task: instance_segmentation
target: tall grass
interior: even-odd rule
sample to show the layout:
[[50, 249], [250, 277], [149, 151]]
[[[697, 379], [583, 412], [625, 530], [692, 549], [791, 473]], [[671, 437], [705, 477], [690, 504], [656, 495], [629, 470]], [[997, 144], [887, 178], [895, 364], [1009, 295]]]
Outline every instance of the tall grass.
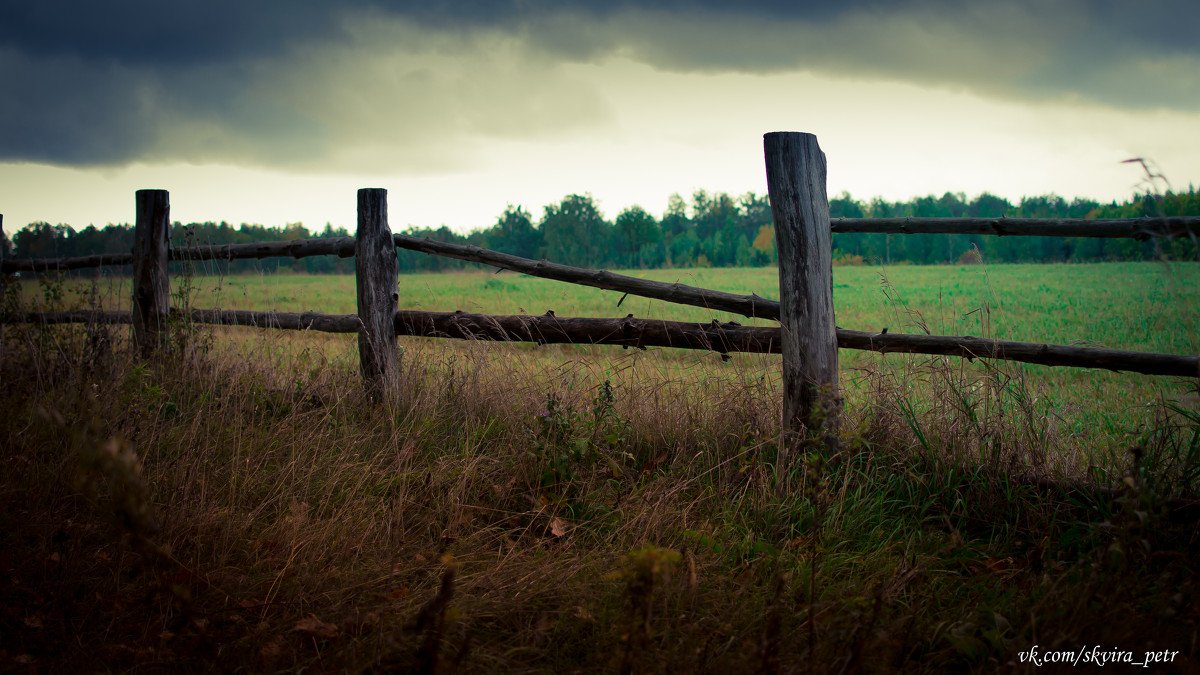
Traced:
[[403, 341], [401, 395], [393, 407], [376, 406], [361, 392], [352, 338], [174, 325], [168, 353], [156, 361], [137, 360], [122, 330], [90, 326], [44, 328], [9, 325], [4, 329], [0, 429], [5, 445], [0, 483], [0, 660], [6, 668], [131, 670], [145, 668], [233, 671], [593, 672], [863, 672], [1022, 669], [1019, 652], [1032, 646], [1177, 649], [1181, 665], [1196, 657], [1197, 610], [1195, 517], [1200, 427], [1193, 397], [1153, 401], [1126, 443], [1083, 454], [1070, 417], [1019, 366], [966, 364], [943, 358], [863, 357], [851, 370], [840, 451], [806, 456], [784, 477], [775, 465], [780, 412], [777, 360], [749, 355], [725, 364], [712, 355], [673, 355], [595, 348]]

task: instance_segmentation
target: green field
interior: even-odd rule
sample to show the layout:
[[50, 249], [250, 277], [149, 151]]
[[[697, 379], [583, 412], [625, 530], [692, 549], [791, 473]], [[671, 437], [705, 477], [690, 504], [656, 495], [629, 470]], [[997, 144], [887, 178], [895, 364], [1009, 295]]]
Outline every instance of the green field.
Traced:
[[[1069, 265], [1039, 265], [840, 267], [834, 269], [834, 295], [838, 326], [867, 331], [888, 327], [892, 332], [927, 332], [932, 334], [985, 336], [1008, 340], [1091, 345], [1122, 349], [1186, 354], [1200, 352], [1200, 264], [1104, 263]], [[618, 306], [623, 294], [510, 273], [477, 272], [401, 276], [399, 284], [400, 309], [506, 314], [540, 314], [552, 309], [558, 316], [634, 316], [688, 321], [747, 320], [738, 315], [629, 296]], [[356, 312], [354, 277], [280, 274], [195, 278], [194, 306], [343, 314]], [[625, 272], [644, 278], [778, 299], [778, 284], [776, 268], [722, 268]], [[111, 294], [123, 301], [128, 294], [127, 282]]]
[[[859, 330], [982, 336], [1000, 339], [1180, 354], [1200, 354], [1200, 264], [1109, 263], [1082, 265], [1038, 265], [838, 267], [834, 270], [834, 301], [838, 326]], [[502, 314], [540, 314], [552, 309], [558, 316], [634, 316], [699, 322], [736, 320], [751, 323], [741, 316], [630, 296], [620, 303], [623, 294], [509, 273], [484, 272], [403, 276], [400, 280], [400, 308]], [[1065, 452], [1116, 452], [1148, 422], [1154, 402], [1178, 397], [1196, 384], [1161, 377], [1032, 365], [998, 364], [1005, 374], [1020, 374], [1043, 414], [1054, 414], [1052, 432]], [[198, 296], [197, 307], [209, 302], [232, 308], [355, 313], [354, 278], [281, 275], [225, 279], [219, 294]], [[778, 299], [778, 272], [774, 267], [638, 271], [640, 277]], [[852, 406], [873, 382], [860, 376], [864, 370], [903, 369], [909, 389], [928, 391], [928, 373], [911, 369], [929, 357], [886, 356], [841, 349], [842, 377]], [[744, 357], [724, 364], [709, 354], [707, 368], [777, 368], [778, 357]], [[961, 386], [975, 387], [988, 371], [979, 365], [968, 366]], [[676, 350], [658, 350], [689, 366], [701, 356]], [[591, 352], [598, 360], [625, 358], [620, 349], [602, 348]], [[959, 359], [936, 359], [959, 366]]]
[[[1020, 341], [1094, 345], [1120, 349], [1186, 354], [1200, 352], [1200, 264], [1101, 263], [1044, 265], [836, 267], [833, 274], [835, 309], [839, 326], [852, 329], [981, 336]], [[401, 309], [507, 314], [540, 314], [552, 309], [558, 316], [634, 316], [688, 321], [747, 320], [738, 315], [635, 297], [620, 302], [623, 294], [510, 273], [475, 272], [401, 276], [399, 286]], [[192, 306], [344, 314], [356, 312], [353, 276], [265, 275], [195, 276]], [[776, 268], [723, 268], [626, 272], [639, 277], [778, 299]], [[128, 280], [105, 282], [106, 306], [128, 306]], [[26, 283], [27, 292], [37, 293], [33, 284]]]
[[[886, 326], [894, 332], [921, 332], [925, 326], [931, 334], [988, 336], [1003, 339], [1063, 344], [1086, 343], [1114, 348], [1187, 354], [1200, 352], [1200, 264], [1106, 263], [1073, 265], [1040, 265], [837, 267], [834, 271], [835, 310], [840, 327], [874, 331]], [[746, 319], [735, 315], [630, 296], [618, 307], [622, 294], [509, 273], [480, 272], [402, 276], [399, 283], [401, 309], [507, 314], [539, 314], [552, 309], [558, 316], [634, 316], [692, 321]], [[280, 275], [226, 277], [215, 287], [200, 277], [194, 306], [341, 313], [356, 312], [353, 276]], [[639, 277], [778, 299], [778, 281], [776, 268], [723, 268], [626, 272]]]
[[[926, 266], [846, 266], [834, 268], [834, 299], [838, 326], [859, 330], [982, 336], [1000, 339], [1178, 354], [1200, 354], [1200, 264], [1104, 263], [1099, 264]], [[997, 415], [1016, 404], [1043, 420], [1047, 446], [1055, 449], [1064, 468], [1080, 469], [1106, 455], [1121, 454], [1132, 438], [1149, 425], [1161, 403], [1183, 397], [1196, 383], [1175, 378], [1010, 363], [970, 364], [953, 358], [888, 355], [841, 350], [843, 388], [850, 407], [864, 405], [885, 376], [893, 387], [911, 393], [913, 413], [937, 416], [933, 401], [949, 391], [956, 396], [988, 394], [963, 405], [991, 405]], [[400, 309], [505, 314], [540, 314], [552, 309], [558, 316], [634, 316], [691, 321], [750, 321], [741, 316], [631, 296], [507, 272], [483, 271], [400, 276]], [[290, 274], [172, 277], [174, 293], [188, 284], [191, 306], [343, 314], [357, 311], [353, 276], [311, 276]], [[651, 350], [651, 369], [641, 354], [640, 367], [629, 370], [635, 353], [606, 347], [577, 350], [523, 346], [516, 349], [547, 368], [582, 357], [596, 377], [683, 378], [703, 384], [708, 378], [770, 376], [778, 371], [778, 356], [743, 355], [724, 363], [716, 355], [665, 349]], [[776, 299], [778, 284], [775, 267], [627, 271], [641, 277]], [[320, 344], [334, 358], [350, 364], [355, 358], [353, 336], [312, 336], [302, 341], [276, 334], [279, 345]], [[128, 307], [128, 280], [114, 280], [102, 286], [103, 305]], [[87, 299], [86, 284], [72, 283], [66, 304], [80, 306]], [[26, 282], [26, 293], [37, 293], [35, 284]], [[1006, 391], [992, 391], [1001, 377]], [[229, 338], [245, 337], [248, 331], [235, 331]], [[954, 372], [953, 382], [946, 379], [947, 366]], [[432, 341], [409, 339], [407, 345]]]

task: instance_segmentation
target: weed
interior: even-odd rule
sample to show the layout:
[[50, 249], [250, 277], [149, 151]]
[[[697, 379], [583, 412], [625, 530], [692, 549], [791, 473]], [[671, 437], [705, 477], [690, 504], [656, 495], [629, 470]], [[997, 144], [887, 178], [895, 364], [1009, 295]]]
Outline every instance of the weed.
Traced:
[[553, 394], [547, 395], [545, 410], [536, 414], [538, 432], [531, 455], [542, 465], [541, 483], [543, 487], [571, 492], [573, 483], [580, 477], [580, 472], [589, 472], [599, 465], [606, 467], [614, 478], [621, 479], [624, 475], [619, 460], [633, 458], [624, 448], [629, 432], [629, 425], [615, 411], [616, 398], [610, 381], [606, 379], [600, 387], [587, 413], [578, 412], [572, 404], [563, 402]]

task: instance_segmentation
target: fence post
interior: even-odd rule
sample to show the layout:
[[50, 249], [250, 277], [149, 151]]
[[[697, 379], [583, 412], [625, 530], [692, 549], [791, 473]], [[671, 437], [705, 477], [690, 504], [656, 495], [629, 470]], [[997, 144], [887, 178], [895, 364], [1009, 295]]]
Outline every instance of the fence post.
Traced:
[[133, 298], [133, 329], [135, 341], [145, 359], [164, 346], [170, 294], [168, 271], [168, 257], [170, 245], [169, 214], [169, 193], [165, 190], [144, 189], [136, 191], [136, 216], [133, 252], [134, 293]]
[[779, 263], [783, 390], [783, 429], [785, 440], [780, 449], [780, 467], [786, 467], [788, 448], [796, 445], [798, 436], [803, 447], [811, 447], [819, 437], [828, 449], [835, 450], [837, 445], [838, 383], [837, 341], [832, 293], [831, 231], [826, 186], [826, 160], [815, 135], [795, 132], [773, 132], [763, 136], [769, 195], [775, 227]]
[[360, 370], [367, 390], [374, 400], [392, 401], [397, 386], [399, 367], [394, 322], [398, 307], [398, 263], [394, 241], [388, 224], [386, 190], [378, 188], [365, 188], [358, 191], [358, 221], [355, 241], [357, 305], [360, 322], [359, 333]]

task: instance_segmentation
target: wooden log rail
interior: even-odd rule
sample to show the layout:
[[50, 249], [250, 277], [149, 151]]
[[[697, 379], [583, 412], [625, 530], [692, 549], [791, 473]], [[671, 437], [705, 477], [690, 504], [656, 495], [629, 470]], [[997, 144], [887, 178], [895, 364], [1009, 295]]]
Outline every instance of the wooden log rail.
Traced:
[[452, 312], [400, 311], [396, 318], [396, 332], [400, 335], [545, 344], [610, 345], [635, 348], [662, 347], [714, 351], [724, 354], [732, 352], [767, 353], [780, 353], [779, 328], [750, 327], [732, 323], [700, 323], [639, 319], [631, 315], [624, 318], [580, 318], [558, 317], [550, 313], [543, 315], [486, 315]]
[[[741, 295], [700, 288], [683, 284], [659, 282], [611, 272], [574, 267], [544, 260], [533, 260], [469, 245], [455, 244], [393, 233], [394, 246], [428, 254], [484, 264], [534, 276], [671, 302], [736, 313], [749, 317], [778, 320], [780, 303], [754, 295]], [[170, 260], [213, 260], [258, 259], [273, 257], [304, 257], [316, 255], [354, 256], [355, 237], [341, 237], [226, 245], [175, 248], [170, 251]], [[55, 269], [70, 270], [102, 264], [131, 264], [132, 255], [118, 256], [92, 256], [58, 259], [33, 259], [4, 262], [5, 270], [21, 271]]]
[[1046, 219], [1024, 218], [925, 218], [904, 217], [900, 218], [839, 218], [830, 220], [832, 233], [946, 234], [990, 235], [1001, 236], [1081, 237], [1092, 238], [1131, 238], [1141, 241], [1157, 238], [1197, 237], [1200, 233], [1200, 217], [1165, 217], [1130, 219]]
[[108, 266], [127, 266], [133, 264], [133, 253], [112, 253], [73, 257], [59, 258], [21, 258], [5, 260], [0, 269], [5, 274], [30, 271], [63, 271]]
[[[724, 353], [782, 353], [781, 328], [740, 326], [735, 323], [693, 323], [633, 318], [577, 318], [519, 315], [496, 316], [455, 312], [398, 311], [394, 322], [396, 335], [552, 344], [597, 344], [630, 347], [663, 347], [708, 350]], [[936, 336], [895, 333], [880, 334], [838, 328], [836, 332], [838, 348], [891, 353], [906, 353], [1006, 360], [1050, 366], [1064, 366], [1193, 378], [1200, 377], [1200, 357], [1149, 353], [1101, 348], [1065, 346], [998, 340], [969, 336]], [[204, 324], [357, 334], [360, 324], [358, 316], [236, 310], [192, 309], [190, 320]], [[132, 323], [130, 311], [75, 310], [56, 312], [27, 313], [4, 317], [3, 322], [48, 325], [78, 323]]]
[[[1200, 217], [1180, 217], [1123, 219], [918, 218], [840, 218], [831, 220], [831, 232], [836, 233], [948, 234], [969, 234], [1003, 236], [1026, 236], [1132, 238], [1138, 240], [1200, 236]], [[257, 259], [276, 257], [302, 258], [318, 255], [335, 255], [342, 258], [354, 256], [354, 237], [336, 237], [172, 248], [169, 254], [170, 261]], [[532, 267], [541, 262], [551, 267], [557, 264], [520, 258], [477, 247], [453, 244], [396, 234], [396, 247], [511, 269], [515, 268], [492, 261], [520, 260]], [[65, 271], [95, 267], [131, 265], [134, 261], [131, 252], [60, 258], [6, 259], [0, 263], [0, 270], [5, 273], [54, 270]], [[536, 276], [532, 271], [516, 270]], [[596, 274], [592, 269], [583, 271]]]
[[[208, 260], [262, 259], [275, 257], [302, 258], [320, 255], [333, 255], [343, 258], [354, 256], [355, 237], [336, 237], [332, 238], [314, 238], [283, 241], [180, 247], [169, 249], [169, 261]], [[62, 258], [7, 259], [3, 264], [3, 271], [7, 273], [24, 271], [71, 270], [103, 266], [133, 265], [134, 256], [130, 253], [114, 253]]]
[[683, 284], [654, 281], [606, 271], [580, 268], [542, 260], [537, 261], [478, 247], [453, 244], [398, 234], [393, 236], [397, 247], [439, 256], [475, 262], [534, 276], [680, 304], [695, 306], [712, 310], [733, 312], [747, 317], [779, 320], [779, 302], [763, 298], [755, 294], [741, 295], [701, 288]]
[[331, 238], [314, 238], [285, 241], [186, 247], [172, 249], [171, 259], [176, 261], [191, 260], [215, 260], [260, 259], [275, 257], [283, 257], [299, 259], [319, 255], [333, 255], [343, 258], [355, 256], [355, 237], [335, 237]]

